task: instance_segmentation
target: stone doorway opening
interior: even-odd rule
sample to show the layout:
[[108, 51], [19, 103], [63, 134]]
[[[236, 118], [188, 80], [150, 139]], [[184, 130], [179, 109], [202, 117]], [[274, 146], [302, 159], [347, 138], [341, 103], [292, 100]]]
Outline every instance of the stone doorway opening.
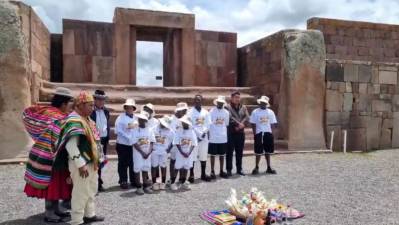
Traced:
[[164, 70], [163, 47], [163, 42], [147, 41], [136, 41], [136, 56], [137, 60], [136, 67], [136, 75], [137, 73], [136, 82], [136, 86], [149, 86], [164, 87], [163, 75]]

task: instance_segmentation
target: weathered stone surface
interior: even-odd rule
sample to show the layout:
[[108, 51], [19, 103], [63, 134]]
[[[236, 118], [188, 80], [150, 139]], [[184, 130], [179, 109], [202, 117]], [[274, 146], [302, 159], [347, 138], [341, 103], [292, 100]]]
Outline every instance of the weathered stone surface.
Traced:
[[382, 84], [397, 84], [398, 75], [397, 71], [381, 71], [380, 69], [379, 74], [379, 83]]
[[392, 110], [396, 112], [397, 111], [399, 111], [399, 95], [394, 95], [392, 98], [392, 108], [393, 106]]
[[[306, 31], [288, 31], [284, 33], [283, 45], [285, 48], [284, 70], [283, 91], [288, 94], [281, 96], [290, 104], [286, 107], [289, 108], [288, 115], [288, 149], [326, 149], [324, 133], [324, 123], [323, 123], [325, 92], [325, 47], [322, 32], [313, 30]], [[301, 129], [303, 132], [296, 132]]]
[[380, 142], [379, 145], [379, 149], [387, 149], [392, 147], [392, 141], [391, 137], [392, 129], [382, 129], [381, 132]]
[[359, 83], [359, 94], [367, 94], [367, 88], [368, 84], [366, 83]]
[[326, 65], [326, 79], [329, 81], [343, 82], [344, 80], [344, 68], [342, 64], [340, 64], [333, 62], [331, 62]]
[[347, 82], [345, 83], [346, 85], [345, 92], [351, 93], [352, 91], [352, 86], [351, 82]]
[[368, 65], [359, 65], [358, 70], [359, 82], [365, 82], [367, 83], [371, 81], [372, 75], [372, 66]]
[[362, 151], [366, 150], [366, 129], [362, 128], [358, 128], [360, 129], [351, 129], [347, 130], [347, 151], [353, 151], [358, 150]]
[[361, 111], [371, 112], [372, 106], [371, 108], [372, 104], [371, 106], [372, 100], [372, 96], [370, 95], [360, 95], [359, 98], [358, 106], [358, 110]]
[[344, 93], [344, 100], [343, 107], [343, 111], [352, 111], [353, 99], [353, 94], [351, 93]]
[[374, 112], [391, 111], [392, 109], [392, 107], [391, 102], [382, 100], [372, 100], [372, 111]]
[[369, 94], [379, 94], [380, 92], [380, 84], [370, 84], [369, 82], [367, 90], [368, 95]]
[[335, 91], [327, 90], [326, 95], [326, 110], [329, 111], [342, 111], [343, 99], [343, 94], [337, 91]]
[[27, 37], [23, 35], [18, 6], [6, 1], [1, 1], [0, 5], [0, 84], [0, 127], [4, 133], [0, 137], [0, 159], [9, 158], [14, 157], [31, 145], [31, 141], [26, 133], [20, 117], [23, 109], [31, 104], [30, 86], [31, 66], [29, 60]]
[[382, 119], [373, 117], [373, 118], [370, 119], [367, 124], [367, 150], [378, 149], [379, 147], [380, 139], [380, 135], [382, 123]]
[[344, 81], [348, 81], [357, 82], [358, 80], [358, 65], [354, 64], [345, 64], [344, 69]]
[[393, 123], [392, 140], [392, 147], [394, 148], [398, 148], [399, 146], [399, 112], [394, 112], [393, 115]]
[[372, 118], [368, 116], [351, 116], [350, 119], [350, 128], [366, 128], [369, 120]]

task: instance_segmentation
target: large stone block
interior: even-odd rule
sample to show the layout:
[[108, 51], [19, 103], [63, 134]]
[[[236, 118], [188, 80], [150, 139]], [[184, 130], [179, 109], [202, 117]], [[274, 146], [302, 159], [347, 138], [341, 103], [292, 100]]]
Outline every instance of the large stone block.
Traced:
[[326, 78], [328, 81], [343, 82], [344, 80], [344, 68], [342, 64], [339, 64], [334, 62], [330, 62], [326, 64]]
[[327, 90], [326, 95], [326, 110], [329, 111], [342, 111], [343, 99], [343, 93], [336, 91]]
[[379, 74], [379, 83], [382, 84], [397, 84], [398, 75], [397, 71], [381, 71], [380, 69]]
[[359, 83], [359, 94], [367, 94], [367, 88], [368, 84], [366, 83]]
[[394, 95], [392, 98], [392, 108], [393, 106], [392, 110], [396, 112], [399, 111], [399, 95]]
[[344, 100], [343, 107], [343, 111], [352, 111], [353, 99], [353, 94], [351, 93], [344, 93]]
[[354, 115], [350, 116], [350, 128], [366, 128], [368, 123], [371, 118], [370, 116], [357, 116]]
[[114, 58], [112, 57], [106, 57], [96, 56], [94, 57], [93, 58], [93, 67], [92, 69], [93, 73], [93, 77], [92, 79], [94, 83], [113, 84], [115, 79], [113, 71], [114, 71]]
[[392, 129], [382, 129], [381, 132], [381, 134], [379, 146], [380, 149], [387, 149], [392, 148], [392, 138], [391, 140], [392, 134]]
[[393, 115], [393, 123], [392, 140], [392, 147], [395, 148], [399, 148], [399, 112], [394, 112]]
[[344, 69], [344, 81], [348, 81], [357, 82], [358, 80], [358, 65], [354, 64], [345, 64]]
[[390, 101], [382, 100], [372, 100], [372, 111], [375, 112], [390, 111], [392, 110], [392, 106]]
[[380, 139], [380, 135], [382, 123], [382, 119], [377, 117], [378, 118], [374, 117], [370, 119], [367, 124], [367, 150], [378, 149], [379, 147]]
[[366, 150], [366, 129], [362, 128], [358, 128], [360, 129], [351, 129], [347, 130], [347, 151], [362, 151]]
[[372, 107], [370, 106], [372, 106], [371, 102], [372, 104], [372, 95], [359, 95], [358, 110], [360, 111], [371, 112]]

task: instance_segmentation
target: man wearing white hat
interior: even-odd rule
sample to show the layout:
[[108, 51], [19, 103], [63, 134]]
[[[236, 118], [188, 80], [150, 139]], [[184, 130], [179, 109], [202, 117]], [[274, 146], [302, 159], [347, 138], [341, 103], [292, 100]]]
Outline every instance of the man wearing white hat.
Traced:
[[[175, 169], [180, 171], [180, 175], [179, 182], [182, 189], [186, 190], [190, 190], [189, 182], [186, 181], [188, 172], [193, 166], [193, 159], [192, 154], [194, 149], [197, 145], [197, 137], [193, 129], [192, 130], [192, 125], [190, 119], [185, 116], [180, 119], [182, 125], [182, 129], [177, 130], [173, 143], [176, 147], [178, 149], [176, 153], [176, 160]], [[173, 190], [177, 190], [177, 186], [172, 180], [171, 189]]]
[[[153, 193], [151, 189], [151, 182], [149, 178], [149, 173], [151, 169], [151, 156], [153, 149], [153, 145], [155, 141], [155, 136], [151, 129], [147, 126], [148, 118], [148, 112], [143, 111], [135, 116], [138, 118], [138, 128], [134, 129], [133, 138], [133, 160], [135, 177], [136, 193], [140, 195], [145, 193], [149, 194]], [[141, 174], [143, 178], [143, 182], [141, 184], [140, 178]]]
[[136, 111], [136, 105], [134, 99], [127, 99], [123, 106], [125, 112], [120, 114], [116, 120], [115, 125], [115, 131], [117, 135], [116, 146], [118, 157], [118, 165], [119, 183], [122, 189], [128, 189], [128, 176], [127, 169], [129, 172], [129, 178], [130, 182], [134, 187], [135, 178], [134, 180], [133, 161], [133, 148], [132, 150], [133, 132], [137, 125], [137, 120], [134, 115], [134, 111]]
[[158, 126], [159, 122], [154, 116], [155, 114], [155, 108], [153, 104], [149, 103], [148, 103], [144, 105], [143, 104], [142, 111], [146, 111], [149, 115], [149, 118], [147, 124], [148, 127], [153, 130], [154, 129]]
[[[153, 130], [155, 138], [154, 149], [151, 157], [152, 171], [153, 190], [155, 191], [160, 190], [164, 190], [165, 188], [166, 179], [167, 159], [168, 154], [172, 147], [172, 143], [174, 138], [174, 134], [170, 127], [170, 118], [166, 115], [159, 120], [159, 125]], [[161, 183], [157, 183], [156, 179], [159, 177], [159, 167], [161, 167]]]
[[[181, 118], [186, 115], [188, 108], [188, 107], [187, 103], [183, 102], [179, 102], [176, 106], [175, 113], [171, 118], [170, 129], [175, 133], [175, 135], [178, 130], [182, 129], [182, 125], [180, 119]], [[178, 151], [176, 146], [173, 146], [170, 152], [170, 171], [171, 183], [174, 183], [177, 176], [178, 171], [176, 169], [175, 171], [176, 153]], [[175, 187], [171, 185], [171, 187], [175, 188]]]
[[211, 178], [216, 180], [216, 175], [214, 170], [215, 162], [215, 157], [219, 155], [220, 167], [220, 177], [224, 178], [228, 177], [226, 172], [224, 172], [224, 157], [226, 153], [227, 145], [227, 127], [229, 124], [229, 117], [230, 119], [229, 112], [223, 107], [226, 103], [225, 96], [219, 96], [214, 101], [215, 108], [214, 106], [210, 111], [210, 117], [211, 123], [209, 131], [209, 145], [208, 152], [211, 157]]
[[267, 168], [266, 173], [272, 174], [276, 174], [276, 171], [271, 168], [270, 156], [274, 151], [274, 138], [272, 132], [272, 125], [278, 124], [274, 113], [270, 108], [269, 98], [266, 96], [261, 96], [257, 101], [260, 107], [256, 109], [251, 113], [250, 120], [251, 125], [252, 123], [252, 128], [254, 136], [254, 149], [256, 156], [256, 165], [252, 172], [254, 175], [259, 173], [259, 163], [262, 155], [265, 154], [265, 158], [267, 163]]
[[208, 154], [208, 146], [209, 144], [208, 133], [210, 125], [210, 119], [208, 111], [202, 107], [202, 99], [203, 99], [202, 95], [197, 94], [194, 98], [194, 106], [189, 110], [188, 115], [193, 124], [193, 128], [197, 136], [198, 142], [198, 146], [194, 149], [193, 156], [194, 161], [193, 166], [190, 171], [190, 175], [188, 181], [193, 184], [194, 180], [194, 173], [195, 161], [198, 159], [201, 165], [201, 180], [206, 181], [210, 181], [210, 177], [206, 173], [206, 165]]

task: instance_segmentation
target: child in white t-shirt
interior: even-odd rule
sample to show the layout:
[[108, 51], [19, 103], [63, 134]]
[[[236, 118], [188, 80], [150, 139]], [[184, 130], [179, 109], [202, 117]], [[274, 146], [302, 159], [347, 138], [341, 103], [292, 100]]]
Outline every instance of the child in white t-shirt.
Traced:
[[[187, 177], [188, 171], [192, 168], [193, 164], [193, 160], [192, 153], [194, 149], [198, 144], [197, 140], [197, 136], [192, 128], [192, 124], [186, 116], [180, 119], [183, 128], [175, 133], [175, 137], [173, 143], [176, 147], [178, 151], [176, 153], [176, 158], [175, 169], [180, 171], [180, 180], [181, 188], [185, 190], [190, 190], [189, 182], [187, 181]], [[177, 190], [177, 186], [172, 179], [171, 190]]]
[[262, 156], [264, 153], [267, 164], [267, 168], [266, 173], [272, 174], [276, 174], [276, 171], [271, 168], [270, 156], [274, 151], [274, 138], [272, 132], [272, 126], [277, 124], [276, 116], [272, 110], [267, 107], [270, 107], [269, 100], [268, 96], [263, 96], [257, 100], [259, 107], [252, 112], [250, 118], [250, 122], [252, 126], [254, 137], [254, 149], [256, 156], [256, 165], [252, 172], [255, 175], [259, 173], [259, 163]]
[[[151, 169], [151, 155], [153, 150], [153, 146], [155, 139], [153, 132], [146, 125], [148, 118], [148, 114], [144, 111], [137, 115], [139, 126], [134, 130], [133, 137], [133, 159], [135, 178], [135, 182], [137, 189], [136, 193], [140, 195], [145, 193], [152, 194], [151, 186], [151, 182], [149, 179], [149, 172]], [[143, 178], [143, 183], [141, 183], [140, 178], [140, 172]]]
[[[169, 126], [170, 124], [170, 120], [168, 116], [165, 116], [159, 120], [159, 124], [154, 130], [155, 142], [153, 148], [154, 150], [151, 157], [152, 165], [152, 172], [153, 190], [157, 191], [158, 190], [164, 190], [166, 181], [167, 158], [170, 151], [172, 147], [172, 143], [174, 138], [174, 133], [170, 130]], [[156, 180], [159, 175], [159, 167], [161, 167], [161, 183], [157, 183]]]

